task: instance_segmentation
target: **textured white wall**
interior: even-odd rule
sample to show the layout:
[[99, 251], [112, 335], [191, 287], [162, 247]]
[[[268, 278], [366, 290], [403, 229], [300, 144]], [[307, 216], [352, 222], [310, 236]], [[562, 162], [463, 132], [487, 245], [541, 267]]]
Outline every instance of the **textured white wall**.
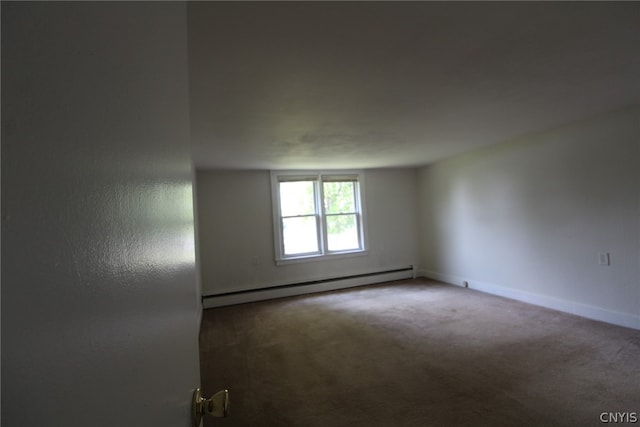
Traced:
[[365, 171], [365, 205], [368, 231], [369, 251], [368, 255], [332, 260], [325, 260], [276, 266], [274, 259], [273, 229], [270, 184], [270, 175], [268, 171], [238, 171], [198, 170], [197, 175], [197, 197], [203, 290], [204, 295], [236, 291], [337, 276], [382, 270], [388, 268], [416, 264], [418, 252], [417, 228], [416, 169], [374, 169]]
[[[635, 108], [576, 123], [541, 134], [456, 157], [421, 169], [419, 175], [420, 218], [422, 253], [421, 268], [425, 274], [459, 284], [466, 279], [472, 287], [584, 315], [630, 326], [640, 327], [640, 111]], [[611, 266], [599, 266], [597, 254], [601, 251], [611, 253]]]
[[194, 262], [192, 188], [189, 134], [185, 4], [63, 2], [59, 3], [2, 2], [2, 426], [189, 426], [191, 390], [199, 384], [198, 351], [199, 304]]

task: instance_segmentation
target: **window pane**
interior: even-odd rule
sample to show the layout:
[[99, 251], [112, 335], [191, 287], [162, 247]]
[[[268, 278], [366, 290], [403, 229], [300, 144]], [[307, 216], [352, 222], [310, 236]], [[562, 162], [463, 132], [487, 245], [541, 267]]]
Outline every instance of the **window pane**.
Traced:
[[285, 255], [290, 255], [306, 253], [318, 252], [319, 248], [318, 243], [316, 225], [316, 216], [308, 216], [306, 217], [283, 218], [283, 235], [284, 251]]
[[315, 215], [314, 181], [298, 181], [294, 182], [279, 182], [280, 194], [281, 212], [283, 216], [310, 215]]
[[347, 213], [356, 212], [354, 192], [355, 192], [355, 182], [351, 181], [344, 182], [323, 182], [324, 201], [325, 211], [327, 214], [336, 213]]
[[359, 243], [357, 222], [355, 213], [352, 215], [342, 215], [328, 216], [326, 217], [327, 225], [327, 238], [329, 251], [356, 249], [360, 247]]

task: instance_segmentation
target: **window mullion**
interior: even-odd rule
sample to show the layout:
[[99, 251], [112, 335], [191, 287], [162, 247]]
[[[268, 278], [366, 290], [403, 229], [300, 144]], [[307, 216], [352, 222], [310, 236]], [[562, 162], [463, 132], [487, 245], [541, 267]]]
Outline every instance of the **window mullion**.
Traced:
[[319, 217], [321, 240], [321, 251], [323, 254], [327, 253], [328, 243], [326, 216], [325, 210], [324, 195], [324, 191], [322, 178], [320, 175], [317, 180], [319, 189], [318, 194], [319, 210], [320, 219]]
[[321, 219], [319, 216], [319, 205], [320, 207], [319, 200], [320, 195], [319, 190], [320, 186], [319, 181], [320, 183], [319, 177], [315, 177], [314, 180], [315, 212], [316, 232], [316, 237], [318, 244], [318, 250], [321, 255], [325, 253], [324, 249], [322, 231], [321, 223]]
[[314, 214], [295, 215], [283, 216], [281, 216], [282, 219], [295, 218], [299, 218], [314, 217], [316, 216], [315, 212]]
[[336, 216], [356, 215], [358, 215], [358, 212], [356, 211], [346, 211], [348, 212], [330, 213], [324, 213], [325, 217]]
[[354, 185], [354, 205], [356, 212], [356, 222], [358, 237], [358, 243], [360, 249], [364, 249], [364, 233], [362, 219], [362, 213], [361, 198], [359, 180]]

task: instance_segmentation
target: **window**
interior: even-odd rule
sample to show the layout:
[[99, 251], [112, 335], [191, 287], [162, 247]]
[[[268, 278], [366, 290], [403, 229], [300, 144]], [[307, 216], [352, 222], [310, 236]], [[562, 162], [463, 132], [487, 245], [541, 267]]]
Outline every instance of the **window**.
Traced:
[[276, 261], [287, 261], [348, 254], [361, 253], [365, 252], [365, 245], [362, 206], [362, 173], [353, 171], [311, 172], [291, 171], [293, 172], [272, 172], [272, 196], [273, 202]]

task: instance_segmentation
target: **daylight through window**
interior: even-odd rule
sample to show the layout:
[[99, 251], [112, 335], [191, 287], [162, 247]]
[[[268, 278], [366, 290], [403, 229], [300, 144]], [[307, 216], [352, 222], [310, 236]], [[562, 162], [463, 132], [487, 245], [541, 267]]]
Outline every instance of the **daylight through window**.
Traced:
[[364, 251], [363, 220], [362, 215], [361, 192], [362, 183], [361, 174], [357, 172], [343, 173], [315, 173], [311, 174], [294, 172], [272, 172], [273, 198], [274, 202], [275, 234], [277, 260], [288, 260], [360, 252]]

